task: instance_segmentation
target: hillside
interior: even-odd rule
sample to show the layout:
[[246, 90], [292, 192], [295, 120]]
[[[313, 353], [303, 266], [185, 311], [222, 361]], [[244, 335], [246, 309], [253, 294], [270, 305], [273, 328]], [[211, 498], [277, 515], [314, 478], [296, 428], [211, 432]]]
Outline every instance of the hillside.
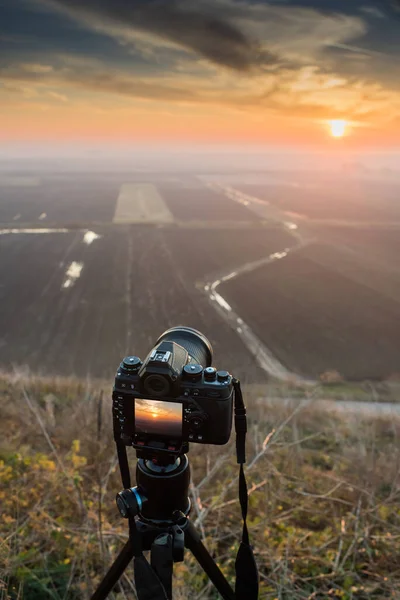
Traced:
[[[250, 493], [250, 529], [261, 577], [261, 598], [304, 599], [341, 598], [345, 599], [400, 598], [400, 418], [328, 411], [318, 400], [326, 391], [301, 392], [307, 402], [294, 408], [281, 401], [291, 390], [262, 386], [245, 390], [249, 419], [247, 476]], [[0, 523], [1, 600], [87, 599], [128, 536], [125, 522], [118, 516], [114, 499], [121, 486], [112, 439], [109, 382], [91, 382], [69, 379], [43, 379], [19, 376], [0, 378], [0, 496], [2, 508]], [[240, 537], [241, 520], [237, 497], [237, 472], [233, 439], [225, 448], [191, 446], [193, 520], [229, 580], [233, 583], [234, 561]], [[175, 599], [217, 597], [187, 550], [184, 564], [175, 565]], [[114, 599], [134, 597], [131, 586], [132, 573], [129, 569]], [[264, 398], [269, 395], [277, 399], [266, 406]]]

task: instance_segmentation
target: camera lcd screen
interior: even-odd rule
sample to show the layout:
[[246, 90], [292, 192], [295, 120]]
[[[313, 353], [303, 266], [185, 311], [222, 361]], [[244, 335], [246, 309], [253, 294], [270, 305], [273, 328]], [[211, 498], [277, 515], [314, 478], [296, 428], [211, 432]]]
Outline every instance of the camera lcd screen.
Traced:
[[176, 437], [178, 438], [182, 436], [182, 422], [183, 408], [181, 403], [135, 398], [135, 433], [140, 433], [160, 435], [168, 437]]

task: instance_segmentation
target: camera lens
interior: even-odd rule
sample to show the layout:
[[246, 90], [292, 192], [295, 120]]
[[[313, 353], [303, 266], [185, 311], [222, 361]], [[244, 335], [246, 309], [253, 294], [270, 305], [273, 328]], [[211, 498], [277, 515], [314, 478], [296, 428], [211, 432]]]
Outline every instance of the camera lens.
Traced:
[[170, 386], [169, 382], [165, 377], [161, 375], [154, 374], [146, 377], [144, 381], [144, 388], [146, 392], [150, 395], [155, 396], [162, 396], [167, 395], [170, 391]]
[[207, 367], [211, 365], [213, 353], [211, 344], [207, 338], [200, 332], [193, 328], [182, 326], [178, 326], [169, 329], [163, 333], [157, 341], [156, 346], [162, 341], [169, 341], [174, 342], [185, 348], [194, 363]]

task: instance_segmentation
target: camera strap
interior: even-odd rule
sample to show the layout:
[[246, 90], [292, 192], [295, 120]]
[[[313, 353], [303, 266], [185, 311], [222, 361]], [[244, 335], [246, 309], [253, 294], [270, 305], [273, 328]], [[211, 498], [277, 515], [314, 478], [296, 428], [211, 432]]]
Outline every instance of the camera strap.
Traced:
[[234, 393], [234, 417], [236, 436], [236, 446], [237, 462], [240, 466], [239, 477], [239, 498], [241, 509], [243, 522], [242, 537], [235, 563], [236, 578], [235, 591], [236, 600], [257, 600], [259, 587], [258, 582], [258, 572], [252, 548], [250, 544], [247, 523], [248, 501], [248, 493], [246, 480], [243, 466], [246, 461], [245, 446], [247, 427], [246, 409], [244, 403], [239, 379], [233, 379]]

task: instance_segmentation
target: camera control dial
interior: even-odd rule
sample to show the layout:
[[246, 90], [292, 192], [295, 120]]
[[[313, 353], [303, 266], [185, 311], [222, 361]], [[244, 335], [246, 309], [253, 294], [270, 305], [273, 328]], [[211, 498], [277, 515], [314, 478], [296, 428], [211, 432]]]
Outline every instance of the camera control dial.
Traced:
[[203, 425], [204, 421], [204, 419], [200, 416], [196, 415], [198, 416], [193, 416], [193, 417], [189, 419], [189, 424], [192, 428], [197, 429], [198, 429]]
[[204, 369], [204, 376], [205, 380], [210, 381], [214, 381], [216, 378], [216, 369], [213, 367], [208, 367]]

